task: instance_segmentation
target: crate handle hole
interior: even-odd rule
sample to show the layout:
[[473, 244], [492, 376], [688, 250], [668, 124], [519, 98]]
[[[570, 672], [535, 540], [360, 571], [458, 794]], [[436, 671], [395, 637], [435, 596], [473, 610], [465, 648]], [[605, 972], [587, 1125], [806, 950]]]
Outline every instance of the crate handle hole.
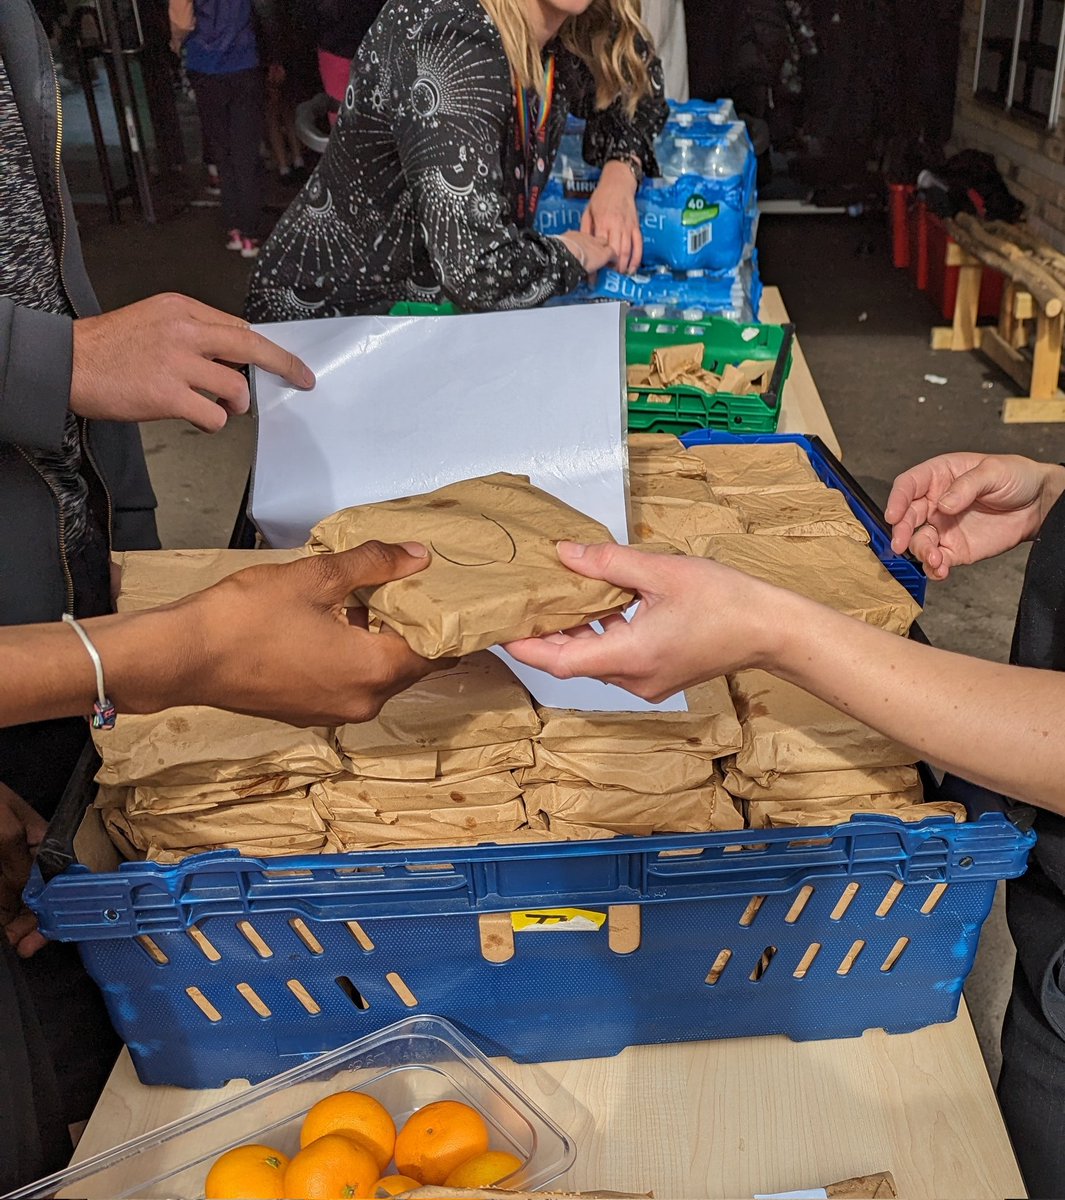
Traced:
[[830, 919], [834, 921], [840, 920], [849, 908], [860, 888], [860, 883], [852, 881], [846, 885], [836, 905], [830, 914]]
[[200, 929], [197, 925], [193, 924], [186, 931], [188, 936], [210, 962], [216, 962], [220, 960], [221, 954], [213, 944]]
[[739, 924], [744, 927], [748, 927], [752, 925], [765, 900], [765, 895], [757, 895], [752, 896], [739, 920]]
[[288, 923], [297, 936], [312, 954], [319, 955], [323, 953], [324, 949], [322, 945], [306, 924], [301, 918], [291, 918]]
[[272, 1016], [272, 1011], [248, 983], [243, 982], [236, 985], [236, 990], [247, 1002], [252, 1009], [262, 1018], [268, 1018]]
[[155, 963], [161, 965], [165, 965], [169, 963], [169, 958], [154, 940], [149, 935], [138, 935], [135, 940]]
[[974, 864], [974, 860], [971, 856], [967, 855], [960, 859], [958, 864], [961, 869], [970, 869]]
[[405, 864], [405, 869], [409, 872], [437, 872], [444, 871], [455, 872], [454, 864], [443, 862], [441, 863], [411, 863]]
[[207, 998], [199, 988], [191, 986], [185, 989], [186, 993], [203, 1014], [213, 1023], [221, 1022], [221, 1014], [217, 1009]]
[[387, 972], [386, 979], [401, 1001], [408, 1007], [415, 1007], [419, 1004], [417, 998], [400, 975], [396, 972]]
[[821, 949], [821, 943], [817, 942], [813, 942], [809, 946], [793, 972], [793, 977], [797, 979], [803, 979], [806, 975], [808, 971]]
[[351, 920], [344, 923], [346, 927], [364, 951], [369, 952], [375, 950], [375, 944], [359, 922]]
[[934, 886], [920, 909], [921, 915], [927, 915], [934, 911], [949, 886], [945, 883], [939, 883]]
[[765, 948], [749, 977], [750, 981], [756, 982], [762, 979], [765, 975], [769, 966], [777, 952], [777, 947], [770, 945]]
[[808, 884], [802, 887], [787, 914], [784, 921], [789, 924], [794, 924], [802, 913], [814, 892], [814, 887]]
[[904, 885], [898, 880], [892, 882], [875, 913], [876, 917], [884, 917], [888, 915], [903, 890]]
[[849, 950], [837, 969], [837, 974], [841, 976], [847, 975], [853, 967], [866, 943], [864, 939], [856, 939], [852, 944]]
[[311, 1015], [318, 1015], [321, 1011], [320, 1007], [301, 982], [296, 979], [287, 980], [287, 986], [303, 1007]]
[[273, 951], [248, 919], [237, 923], [237, 928], [261, 958], [269, 958], [273, 956]]
[[335, 981], [341, 990], [357, 1008], [363, 1011], [368, 1010], [370, 1006], [368, 1001], [354, 984], [350, 978], [346, 976], [338, 976]]
[[880, 969], [883, 972], [890, 972], [896, 964], [911, 940], [907, 936], [902, 936], [897, 941], [885, 959]]
[[110, 923], [115, 923], [119, 921], [120, 915], [118, 911], [112, 908], [109, 908], [103, 911], [103, 916], [106, 921]]
[[732, 956], [732, 949], [725, 948], [720, 951], [706, 976], [705, 983], [710, 986], [716, 985]]

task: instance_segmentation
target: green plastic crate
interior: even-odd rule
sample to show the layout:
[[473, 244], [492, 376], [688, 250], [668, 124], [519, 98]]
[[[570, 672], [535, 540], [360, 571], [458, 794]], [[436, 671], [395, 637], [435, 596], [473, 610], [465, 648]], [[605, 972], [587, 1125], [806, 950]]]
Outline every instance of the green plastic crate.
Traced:
[[702, 342], [705, 347], [703, 368], [719, 373], [728, 365], [737, 365], [746, 360], [766, 361], [775, 363], [766, 391], [762, 393], [741, 396], [722, 392], [710, 394], [690, 385], [661, 389], [628, 387], [628, 424], [630, 431], [681, 434], [703, 428], [726, 430], [736, 433], [775, 433], [778, 424], [783, 389], [791, 367], [794, 330], [792, 325], [743, 325], [727, 319], [713, 317], [695, 322], [671, 319], [656, 319], [633, 313], [627, 321], [626, 364], [649, 364], [658, 347]]
[[[707, 428], [743, 433], [771, 433], [777, 430], [783, 389], [791, 368], [794, 333], [793, 325], [740, 324], [726, 318], [712, 317], [693, 322], [670, 318], [652, 318], [638, 312], [629, 315], [626, 334], [626, 364], [650, 363], [654, 350], [661, 346], [701, 342], [705, 344], [704, 368], [720, 373], [727, 364], [737, 365], [745, 360], [770, 361], [775, 363], [766, 392], [742, 396], [721, 392], [711, 394], [690, 386], [656, 389], [628, 387], [628, 426], [631, 431], [680, 434]], [[462, 311], [448, 301], [439, 304], [401, 301], [392, 307], [391, 316], [448, 316]]]

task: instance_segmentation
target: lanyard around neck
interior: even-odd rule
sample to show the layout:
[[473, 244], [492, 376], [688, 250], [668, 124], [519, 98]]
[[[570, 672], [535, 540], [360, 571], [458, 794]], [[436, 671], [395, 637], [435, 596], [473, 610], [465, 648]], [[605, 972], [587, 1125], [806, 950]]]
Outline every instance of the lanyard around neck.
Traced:
[[538, 102], [539, 114], [534, 123], [530, 109], [530, 99], [529, 92], [522, 88], [517, 88], [517, 102], [519, 122], [519, 134], [523, 148], [532, 148], [542, 141], [549, 117], [553, 101], [555, 85], [555, 55], [549, 55], [544, 67], [542, 98], [533, 96]]

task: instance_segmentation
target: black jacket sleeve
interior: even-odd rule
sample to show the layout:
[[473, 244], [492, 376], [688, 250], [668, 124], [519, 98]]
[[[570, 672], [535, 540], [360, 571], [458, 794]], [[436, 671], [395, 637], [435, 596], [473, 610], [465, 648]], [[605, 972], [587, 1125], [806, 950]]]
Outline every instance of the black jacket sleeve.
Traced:
[[584, 276], [579, 263], [560, 241], [517, 226], [504, 220], [503, 140], [514, 99], [506, 61], [483, 22], [452, 17], [426, 22], [404, 55], [397, 71], [394, 131], [405, 178], [413, 197], [417, 222], [428, 249], [434, 271], [446, 295], [465, 310], [532, 307], [575, 288]]
[[68, 317], [26, 308], [0, 296], [0, 441], [45, 451], [60, 449], [69, 400], [72, 368], [73, 343], [72, 320]]

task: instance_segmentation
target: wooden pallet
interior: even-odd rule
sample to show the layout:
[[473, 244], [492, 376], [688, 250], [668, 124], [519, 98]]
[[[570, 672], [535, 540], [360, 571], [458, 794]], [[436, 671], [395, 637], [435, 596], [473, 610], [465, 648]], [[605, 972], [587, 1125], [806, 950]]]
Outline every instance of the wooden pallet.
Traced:
[[932, 328], [931, 345], [934, 350], [970, 351], [979, 350], [1015, 381], [1025, 394], [1005, 400], [1002, 417], [1004, 423], [1065, 422], [1065, 394], [1059, 386], [1065, 318], [1065, 310], [1060, 302], [1041, 306], [1021, 283], [1009, 279], [1004, 290], [997, 327], [978, 327], [977, 321], [983, 262], [953, 241], [947, 245], [947, 266], [959, 268], [957, 295], [952, 325]]

